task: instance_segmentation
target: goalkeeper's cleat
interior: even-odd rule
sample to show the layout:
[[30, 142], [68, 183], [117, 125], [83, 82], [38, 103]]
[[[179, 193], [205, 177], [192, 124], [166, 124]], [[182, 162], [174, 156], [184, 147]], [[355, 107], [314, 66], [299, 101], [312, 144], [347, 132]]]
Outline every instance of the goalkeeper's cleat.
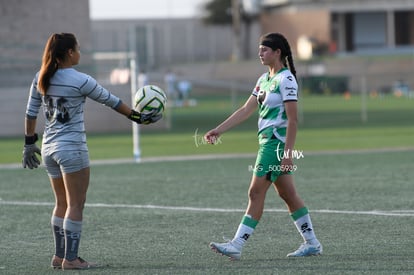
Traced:
[[241, 249], [236, 248], [232, 243], [230, 240], [229, 242], [223, 243], [216, 243], [212, 242], [210, 243], [210, 247], [212, 250], [225, 256], [227, 256], [232, 260], [240, 260], [241, 254]]
[[69, 261], [65, 259], [64, 259], [62, 263], [62, 269], [65, 270], [73, 270], [73, 269], [77, 270], [86, 269], [90, 269], [100, 267], [95, 263], [91, 263], [86, 261], [79, 257], [72, 261]]
[[322, 254], [322, 245], [319, 243], [315, 244], [317, 245], [312, 245], [305, 242], [295, 251], [291, 253], [287, 254], [287, 257], [298, 257], [313, 256], [317, 256]]
[[58, 256], [55, 255], [52, 257], [51, 266], [54, 269], [61, 269], [62, 267], [63, 258], [58, 257]]

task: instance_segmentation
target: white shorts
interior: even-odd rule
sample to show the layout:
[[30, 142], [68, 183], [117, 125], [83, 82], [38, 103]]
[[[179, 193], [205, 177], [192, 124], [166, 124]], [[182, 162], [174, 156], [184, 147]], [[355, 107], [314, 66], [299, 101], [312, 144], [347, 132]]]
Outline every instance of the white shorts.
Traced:
[[48, 175], [52, 178], [58, 178], [62, 177], [62, 173], [71, 173], [79, 171], [84, 168], [89, 167], [89, 156], [88, 151], [60, 151], [49, 154], [46, 152], [42, 151], [42, 159], [47, 171]]

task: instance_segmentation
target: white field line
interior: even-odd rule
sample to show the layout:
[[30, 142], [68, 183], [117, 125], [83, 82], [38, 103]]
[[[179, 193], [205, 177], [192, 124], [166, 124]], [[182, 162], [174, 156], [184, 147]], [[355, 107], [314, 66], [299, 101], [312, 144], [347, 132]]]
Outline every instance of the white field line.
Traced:
[[[227, 208], [208, 208], [197, 207], [175, 206], [149, 205], [125, 204], [88, 203], [87, 202], [86, 207], [97, 208], [111, 208], [148, 209], [175, 211], [200, 212], [231, 213], [238, 212], [244, 213], [245, 209]], [[311, 213], [334, 214], [364, 215], [383, 216], [414, 217], [414, 210], [381, 210], [359, 211], [343, 210], [321, 209], [311, 209]], [[55, 205], [50, 202], [40, 202], [18, 201], [5, 201], [0, 199], [0, 205], [23, 206], [45, 206], [52, 207]], [[276, 212], [285, 213], [288, 211], [285, 209], [265, 209], [264, 212]]]
[[[241, 153], [239, 154], [210, 154], [196, 155], [174, 156], [146, 157], [137, 162], [132, 158], [107, 159], [97, 160], [92, 160], [91, 163], [92, 166], [97, 165], [120, 164], [137, 163], [145, 163], [162, 162], [177, 161], [200, 160], [225, 159], [255, 158], [257, 153]], [[337, 150], [315, 151], [307, 151], [303, 152], [305, 157], [308, 156], [334, 155], [361, 154], [373, 153], [394, 152], [414, 151], [414, 147], [392, 147], [390, 148], [364, 149], [346, 150]], [[21, 169], [22, 167], [21, 163], [13, 163], [9, 164], [0, 164], [0, 169]]]
[[[91, 166], [100, 165], [120, 164], [141, 163], [167, 162], [174, 161], [202, 160], [220, 159], [247, 158], [254, 158], [256, 154], [250, 153], [244, 154], [209, 154], [197, 155], [175, 156], [169, 156], [151, 157], [141, 158], [138, 162], [132, 158], [103, 159], [99, 160], [91, 160]], [[12, 163], [10, 164], [0, 164], [0, 169], [22, 169], [22, 163]]]

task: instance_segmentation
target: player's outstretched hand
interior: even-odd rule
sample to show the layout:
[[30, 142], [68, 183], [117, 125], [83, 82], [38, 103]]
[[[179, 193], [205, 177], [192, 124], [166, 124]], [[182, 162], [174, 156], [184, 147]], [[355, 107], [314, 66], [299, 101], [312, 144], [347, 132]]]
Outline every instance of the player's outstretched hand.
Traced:
[[207, 143], [211, 144], [215, 144], [220, 135], [220, 133], [218, 132], [214, 129], [209, 131], [204, 135], [204, 139], [205, 139]]
[[129, 116], [127, 117], [131, 120], [139, 124], [145, 124], [145, 125], [157, 122], [159, 120], [162, 118], [162, 113], [157, 113], [157, 111], [155, 110], [147, 114], [140, 113], [134, 110], [131, 110], [131, 112]]
[[41, 151], [39, 147], [37, 147], [35, 143], [38, 139], [37, 134], [33, 135], [35, 136], [26, 136], [25, 139], [25, 143], [23, 151], [23, 157], [22, 162], [23, 168], [27, 168], [31, 169], [36, 168], [40, 165], [40, 161], [36, 154], [37, 154], [41, 155]]

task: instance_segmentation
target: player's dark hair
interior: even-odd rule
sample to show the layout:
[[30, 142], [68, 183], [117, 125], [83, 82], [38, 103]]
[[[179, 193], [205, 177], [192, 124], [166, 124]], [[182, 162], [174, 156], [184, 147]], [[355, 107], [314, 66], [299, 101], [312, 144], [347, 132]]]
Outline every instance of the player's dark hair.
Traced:
[[39, 74], [38, 83], [38, 90], [45, 96], [50, 85], [50, 80], [55, 73], [58, 69], [59, 62], [63, 62], [67, 58], [67, 54], [69, 49], [75, 50], [77, 45], [77, 40], [74, 34], [68, 33], [55, 33], [50, 36], [46, 44], [43, 54], [42, 63]]
[[289, 68], [289, 69], [296, 79], [296, 71], [290, 46], [287, 40], [282, 34], [278, 33], [269, 33], [262, 35], [260, 38], [260, 45], [263, 45], [272, 48], [272, 50], [280, 49], [281, 51], [281, 60], [284, 66]]

